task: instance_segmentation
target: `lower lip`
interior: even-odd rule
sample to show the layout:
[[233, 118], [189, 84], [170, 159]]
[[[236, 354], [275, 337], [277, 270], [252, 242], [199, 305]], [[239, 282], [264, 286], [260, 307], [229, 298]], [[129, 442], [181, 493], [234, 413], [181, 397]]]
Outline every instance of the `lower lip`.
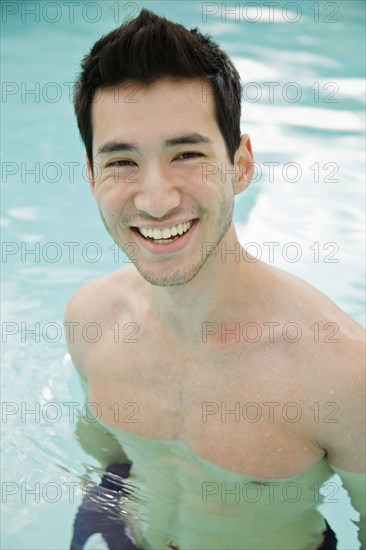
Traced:
[[189, 230], [185, 233], [176, 239], [168, 243], [157, 243], [150, 239], [145, 239], [140, 233], [137, 229], [132, 229], [138, 240], [145, 249], [155, 254], [168, 254], [177, 252], [184, 248], [191, 238], [198, 224], [198, 219], [195, 219], [192, 224]]

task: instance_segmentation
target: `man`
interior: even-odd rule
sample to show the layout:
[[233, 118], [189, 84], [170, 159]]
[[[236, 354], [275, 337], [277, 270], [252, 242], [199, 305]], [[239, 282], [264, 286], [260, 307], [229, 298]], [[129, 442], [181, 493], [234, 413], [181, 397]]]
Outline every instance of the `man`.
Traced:
[[[103, 500], [90, 521], [81, 510], [75, 522], [73, 548], [81, 548], [90, 535], [100, 533], [108, 548], [234, 549], [335, 548], [335, 535], [316, 508], [321, 501], [318, 488], [335, 472], [339, 474], [361, 516], [359, 538], [364, 538], [363, 346], [363, 330], [323, 295], [296, 277], [254, 259], [241, 248], [240, 258], [227, 252], [239, 248], [232, 217], [235, 195], [245, 190], [253, 174], [253, 156], [249, 136], [240, 134], [240, 77], [227, 55], [209, 38], [143, 10], [138, 17], [99, 40], [85, 58], [75, 92], [75, 110], [86, 153], [91, 189], [107, 231], [130, 258], [133, 265], [92, 281], [80, 289], [68, 304], [64, 320], [97, 329], [99, 338], [77, 338], [68, 344], [71, 356], [85, 384], [87, 396], [97, 412], [100, 440], [85, 422], [79, 428], [80, 442], [92, 441], [94, 455], [115, 474], [112, 485], [105, 477], [102, 486], [123, 498], [121, 513], [106, 526], [103, 517]], [[118, 485], [118, 479], [130, 476], [136, 492], [128, 497], [128, 483]], [[112, 434], [108, 443], [105, 427]]]

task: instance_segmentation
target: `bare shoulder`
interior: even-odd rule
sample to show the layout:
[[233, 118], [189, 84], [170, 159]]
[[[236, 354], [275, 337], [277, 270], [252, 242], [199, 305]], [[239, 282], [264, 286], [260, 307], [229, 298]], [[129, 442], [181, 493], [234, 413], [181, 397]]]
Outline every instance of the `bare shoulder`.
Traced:
[[[329, 338], [323, 333], [323, 340], [335, 341], [341, 338], [344, 345], [351, 344], [355, 344], [359, 341], [364, 341], [365, 335], [365, 329], [354, 320], [338, 306], [326, 295], [302, 279], [296, 276], [277, 268], [270, 266], [266, 266], [269, 272], [269, 279], [275, 296], [276, 308], [289, 319], [292, 318], [294, 322], [299, 322], [304, 329], [309, 322], [309, 334], [316, 334], [311, 337], [315, 340], [321, 340], [320, 331], [329, 332]], [[332, 338], [330, 334], [333, 330], [336, 337]]]
[[287, 323], [289, 329], [287, 333], [288, 338], [286, 342], [289, 355], [296, 363], [307, 379], [306, 386], [312, 391], [314, 396], [319, 395], [329, 390], [329, 395], [340, 394], [347, 395], [347, 399], [351, 399], [351, 395], [359, 394], [364, 388], [362, 384], [365, 368], [365, 329], [337, 306], [329, 297], [301, 279], [286, 272], [271, 268], [271, 279], [276, 310], [283, 325]]
[[277, 286], [277, 299], [287, 304], [288, 318], [300, 327], [302, 337], [294, 356], [302, 393], [308, 402], [312, 404], [314, 415], [311, 422], [309, 435], [327, 454], [330, 464], [348, 471], [361, 472], [365, 466], [365, 330], [324, 294], [302, 280], [279, 270], [272, 275]]
[[65, 309], [65, 321], [91, 320], [96, 315], [96, 321], [109, 315], [117, 308], [121, 308], [124, 304], [127, 305], [130, 292], [134, 285], [136, 269], [132, 266], [128, 266], [107, 275], [93, 279], [82, 286], [71, 297]]
[[94, 327], [105, 327], [114, 322], [125, 312], [129, 312], [133, 307], [133, 298], [141, 282], [134, 266], [128, 266], [107, 275], [93, 279], [82, 286], [72, 295], [65, 308], [64, 319], [66, 340], [73, 362], [81, 374], [86, 377], [86, 368], [84, 359], [88, 348], [88, 340], [80, 336], [83, 330], [89, 328], [91, 334]]

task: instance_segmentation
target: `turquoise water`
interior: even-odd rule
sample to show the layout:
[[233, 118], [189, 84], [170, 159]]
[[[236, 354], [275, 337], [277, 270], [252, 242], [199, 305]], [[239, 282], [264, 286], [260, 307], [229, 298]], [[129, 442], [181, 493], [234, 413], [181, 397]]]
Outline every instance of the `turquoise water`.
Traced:
[[[220, 3], [180, 2], [79, 2], [72, 13], [65, 4], [31, 2], [3, 3], [2, 46], [2, 181], [3, 301], [2, 324], [2, 393], [3, 403], [2, 474], [4, 507], [1, 546], [5, 549], [67, 549], [74, 515], [81, 497], [73, 485], [93, 462], [72, 436], [75, 421], [68, 402], [83, 403], [75, 374], [65, 356], [62, 323], [64, 305], [74, 290], [89, 279], [127, 264], [104, 230], [86, 183], [83, 155], [70, 100], [70, 91], [81, 58], [93, 42], [143, 5], [179, 22], [209, 32], [232, 57], [246, 86], [243, 93], [242, 130], [250, 134], [257, 166], [256, 177], [249, 190], [238, 198], [235, 215], [240, 240], [251, 252], [304, 278], [331, 298], [354, 319], [365, 326], [364, 309], [364, 64], [363, 52], [365, 9], [363, 1], [280, 3], [272, 13], [263, 3], [238, 2], [236, 14], [228, 11], [236, 5], [227, 3], [227, 18]], [[342, 549], [358, 548], [351, 520], [357, 517], [345, 497], [339, 505], [326, 505], [323, 510], [337, 533]], [[270, 258], [268, 242], [274, 243], [274, 256]]]

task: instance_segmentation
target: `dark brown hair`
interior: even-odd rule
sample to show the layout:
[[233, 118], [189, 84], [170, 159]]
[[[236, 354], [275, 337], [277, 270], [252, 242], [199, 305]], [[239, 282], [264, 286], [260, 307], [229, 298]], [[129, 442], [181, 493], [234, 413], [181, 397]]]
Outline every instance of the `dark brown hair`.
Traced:
[[79, 129], [91, 165], [93, 132], [91, 117], [92, 102], [98, 89], [119, 84], [125, 81], [135, 81], [142, 85], [149, 85], [163, 77], [184, 78], [204, 78], [212, 85], [216, 119], [226, 144], [229, 157], [232, 163], [240, 141], [241, 84], [239, 75], [230, 59], [209, 36], [201, 34], [197, 28], [189, 30], [179, 24], [174, 23], [144, 8], [137, 17], [104, 36], [95, 43], [90, 52], [84, 56], [81, 65], [82, 69], [74, 87], [74, 106]]

